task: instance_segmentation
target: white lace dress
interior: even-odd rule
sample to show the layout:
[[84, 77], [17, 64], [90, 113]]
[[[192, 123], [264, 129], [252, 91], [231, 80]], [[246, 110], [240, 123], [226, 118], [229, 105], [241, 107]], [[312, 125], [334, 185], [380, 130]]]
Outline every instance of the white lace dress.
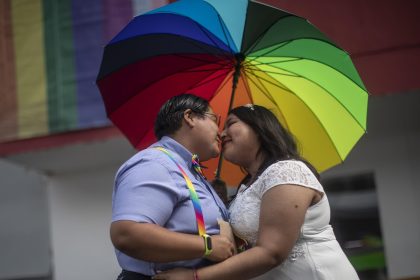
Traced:
[[[308, 208], [298, 240], [287, 259], [283, 263], [256, 279], [261, 280], [287, 279], [302, 280], [312, 279], [319, 280], [329, 279], [334, 280], [352, 280], [359, 279], [357, 274], [340, 247], [329, 224], [330, 218], [330, 209], [328, 200], [325, 193], [322, 199], [316, 204]], [[292, 160], [288, 160], [275, 163], [268, 167], [250, 187], [241, 186], [236, 197], [229, 207], [232, 227], [236, 235], [248, 241], [251, 246], [255, 246], [258, 234], [260, 205], [263, 194], [272, 187], [290, 184], [311, 188], [323, 193], [323, 188], [311, 171], [303, 162]]]

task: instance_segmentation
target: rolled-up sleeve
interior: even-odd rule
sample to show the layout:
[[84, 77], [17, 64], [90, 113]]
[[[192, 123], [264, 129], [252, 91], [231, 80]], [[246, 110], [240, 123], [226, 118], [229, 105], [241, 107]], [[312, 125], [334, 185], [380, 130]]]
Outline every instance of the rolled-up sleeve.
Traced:
[[125, 220], [140, 222], [152, 223], [164, 226], [172, 214], [174, 208], [179, 199], [179, 189], [172, 177], [170, 171], [162, 163], [155, 160], [142, 160], [141, 164], [134, 164], [131, 166], [126, 166], [118, 171], [115, 181], [115, 187], [113, 195], [113, 206], [112, 221]]

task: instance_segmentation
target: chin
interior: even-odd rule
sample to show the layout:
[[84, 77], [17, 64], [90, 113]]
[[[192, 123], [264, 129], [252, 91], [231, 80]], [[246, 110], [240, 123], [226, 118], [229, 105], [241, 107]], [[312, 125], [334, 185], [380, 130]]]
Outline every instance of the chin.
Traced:
[[218, 144], [217, 145], [213, 145], [212, 150], [212, 157], [218, 157], [220, 154], [221, 150]]
[[220, 154], [220, 150], [216, 150], [215, 152], [214, 150], [211, 156], [211, 158], [215, 158], [219, 156]]
[[230, 152], [226, 153], [227, 152], [223, 151], [224, 153], [223, 155], [224, 159], [230, 162], [234, 163], [234, 158], [231, 157], [229, 153]]
[[232, 151], [224, 151], [224, 153], [223, 155], [225, 160], [229, 161], [229, 162], [234, 164], [236, 165], [240, 165], [240, 156], [238, 159], [238, 155], [236, 153], [232, 153]]
[[200, 161], [205, 161], [209, 160], [213, 158], [217, 158], [219, 156], [220, 152], [219, 150], [213, 150], [211, 151], [204, 156], [205, 155], [201, 156], [200, 157]]

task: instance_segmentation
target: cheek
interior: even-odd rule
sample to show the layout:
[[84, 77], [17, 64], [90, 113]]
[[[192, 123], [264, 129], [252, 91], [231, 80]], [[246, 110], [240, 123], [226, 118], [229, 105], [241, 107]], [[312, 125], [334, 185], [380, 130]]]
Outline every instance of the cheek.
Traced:
[[236, 153], [240, 154], [244, 157], [254, 157], [256, 153], [259, 148], [259, 143], [255, 137], [252, 133], [248, 133], [248, 131], [243, 131], [237, 135], [233, 142], [233, 149]]
[[202, 141], [201, 141], [204, 145], [204, 143], [209, 144], [214, 144], [216, 140], [217, 134], [217, 130], [216, 130], [212, 127], [209, 126], [205, 127], [200, 136]]
[[230, 154], [234, 155], [239, 153], [237, 152], [243, 151], [244, 141], [244, 137], [239, 130], [231, 129], [229, 132], [230, 141], [228, 142], [226, 147], [227, 153], [226, 155], [229, 156]]
[[250, 134], [249, 133], [246, 137], [246, 141], [244, 141], [245, 146], [246, 145], [245, 149], [257, 149], [259, 145], [259, 144], [257, 140], [254, 135]]

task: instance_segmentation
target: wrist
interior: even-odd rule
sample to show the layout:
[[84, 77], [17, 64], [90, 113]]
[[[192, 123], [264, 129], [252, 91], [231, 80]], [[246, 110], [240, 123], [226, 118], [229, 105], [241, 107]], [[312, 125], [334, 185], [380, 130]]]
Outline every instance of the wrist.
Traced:
[[209, 256], [212, 252], [213, 248], [212, 247], [212, 243], [211, 236], [207, 235], [208, 234], [203, 234], [202, 236], [204, 243], [205, 250], [204, 251], [204, 255], [205, 257]]
[[196, 269], [193, 269], [193, 280], [199, 280], [198, 273]]

